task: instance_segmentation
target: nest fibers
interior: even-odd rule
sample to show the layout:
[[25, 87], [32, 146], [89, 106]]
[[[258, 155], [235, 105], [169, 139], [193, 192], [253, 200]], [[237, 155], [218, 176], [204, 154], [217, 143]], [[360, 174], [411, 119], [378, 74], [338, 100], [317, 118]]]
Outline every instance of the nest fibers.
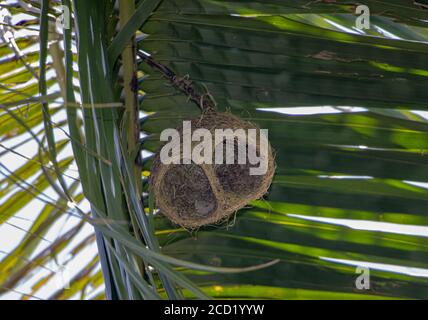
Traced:
[[[191, 137], [186, 135], [183, 125], [176, 129], [180, 136], [175, 142], [180, 148], [173, 163], [165, 164], [161, 160], [161, 149], [155, 156], [151, 171], [150, 185], [156, 197], [156, 204], [160, 211], [173, 222], [185, 228], [193, 229], [204, 225], [216, 223], [226, 219], [232, 214], [252, 201], [261, 198], [267, 191], [272, 181], [275, 167], [271, 146], [265, 138], [265, 152], [262, 152], [260, 129], [248, 122], [244, 121], [229, 113], [219, 113], [215, 111], [202, 112], [200, 117], [190, 120], [192, 133], [201, 128], [207, 129], [211, 133], [213, 154], [217, 155], [217, 150], [223, 151], [226, 156], [226, 145], [232, 143], [234, 147], [232, 151], [234, 157], [233, 161], [219, 163], [214, 160], [209, 164], [193, 159], [186, 159], [183, 142]], [[247, 139], [244, 146], [246, 161], [238, 161], [238, 149], [242, 150], [242, 144], [238, 144], [237, 138], [225, 139], [219, 142], [214, 139], [216, 129], [232, 129], [235, 133], [237, 129], [242, 129], [246, 132], [252, 131], [257, 133], [258, 139]], [[265, 161], [267, 167], [264, 174], [251, 174], [253, 166], [248, 158], [251, 152], [255, 152], [261, 161]], [[191, 142], [190, 147], [192, 152], [200, 142]]]

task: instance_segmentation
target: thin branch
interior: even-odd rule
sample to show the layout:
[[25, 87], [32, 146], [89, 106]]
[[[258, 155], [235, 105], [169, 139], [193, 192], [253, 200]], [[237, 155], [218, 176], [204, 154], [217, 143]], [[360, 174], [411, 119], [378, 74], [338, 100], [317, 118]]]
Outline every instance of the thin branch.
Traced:
[[164, 65], [158, 62], [149, 55], [142, 51], [138, 51], [137, 54], [147, 65], [156, 70], [162, 73], [162, 75], [168, 79], [173, 86], [183, 93], [200, 108], [202, 112], [207, 112], [216, 110], [217, 105], [214, 99], [207, 89], [205, 94], [198, 93], [188, 75], [180, 77], [174, 73], [171, 69]]

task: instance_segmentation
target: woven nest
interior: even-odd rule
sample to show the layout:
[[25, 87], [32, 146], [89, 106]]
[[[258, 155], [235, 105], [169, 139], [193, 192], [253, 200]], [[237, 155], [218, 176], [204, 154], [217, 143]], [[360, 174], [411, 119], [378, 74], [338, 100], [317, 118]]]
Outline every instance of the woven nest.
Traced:
[[[268, 149], [267, 170], [264, 175], [250, 175], [250, 167], [254, 167], [248, 160], [243, 164], [238, 164], [237, 158], [237, 148], [233, 149], [235, 153], [234, 163], [230, 164], [202, 164], [196, 165], [193, 161], [189, 164], [163, 164], [160, 160], [160, 150], [155, 156], [151, 171], [150, 184], [153, 191], [156, 196], [156, 204], [160, 211], [174, 223], [189, 229], [194, 229], [204, 225], [217, 223], [227, 219], [232, 214], [252, 201], [261, 198], [267, 191], [273, 179], [275, 165], [271, 147], [269, 143]], [[256, 126], [229, 113], [218, 113], [213, 111], [203, 113], [200, 117], [190, 120], [192, 131], [201, 128], [207, 129], [212, 133], [214, 145], [214, 129], [256, 129], [258, 138], [260, 131]], [[255, 141], [248, 141], [246, 145], [247, 151], [255, 147], [257, 155], [260, 155], [260, 138]], [[183, 141], [183, 127], [178, 127], [178, 132]], [[180, 157], [184, 157], [182, 147]], [[192, 143], [192, 147], [198, 143]]]

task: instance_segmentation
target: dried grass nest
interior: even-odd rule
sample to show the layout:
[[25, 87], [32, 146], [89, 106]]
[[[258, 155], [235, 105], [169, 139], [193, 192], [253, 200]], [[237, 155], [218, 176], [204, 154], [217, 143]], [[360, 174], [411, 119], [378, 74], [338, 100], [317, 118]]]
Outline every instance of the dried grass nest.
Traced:
[[[275, 169], [275, 163], [270, 143], [268, 149], [268, 169], [264, 175], [249, 175], [250, 166], [247, 159], [246, 164], [237, 164], [237, 154], [235, 154], [235, 164], [202, 164], [198, 165], [193, 162], [189, 164], [163, 164], [160, 160], [160, 149], [155, 156], [151, 170], [150, 186], [155, 195], [156, 205], [164, 215], [174, 223], [188, 229], [195, 229], [203, 225], [219, 223], [229, 218], [232, 214], [252, 201], [261, 198], [267, 191], [271, 184]], [[214, 129], [256, 129], [258, 135], [260, 129], [252, 123], [244, 121], [228, 112], [224, 113], [213, 111], [203, 113], [198, 117], [191, 120], [192, 133], [195, 129], [203, 128], [208, 129], [214, 138]], [[248, 142], [246, 148], [255, 148], [259, 156], [260, 138], [255, 143]], [[177, 128], [182, 141], [183, 126]]]

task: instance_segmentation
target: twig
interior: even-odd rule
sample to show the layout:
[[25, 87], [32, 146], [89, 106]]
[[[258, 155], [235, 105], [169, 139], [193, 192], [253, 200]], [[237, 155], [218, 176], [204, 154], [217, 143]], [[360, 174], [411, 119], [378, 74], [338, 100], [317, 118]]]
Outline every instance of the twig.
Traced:
[[205, 86], [206, 92], [207, 93], [203, 94], [198, 93], [188, 75], [183, 76], [185, 77], [180, 77], [174, 73], [171, 69], [155, 60], [149, 55], [141, 51], [138, 51], [137, 54], [144, 62], [152, 68], [157, 70], [170, 81], [172, 85], [187, 96], [192, 101], [198, 105], [202, 112], [212, 111], [216, 110], [216, 103], [212, 95], [208, 91]]

